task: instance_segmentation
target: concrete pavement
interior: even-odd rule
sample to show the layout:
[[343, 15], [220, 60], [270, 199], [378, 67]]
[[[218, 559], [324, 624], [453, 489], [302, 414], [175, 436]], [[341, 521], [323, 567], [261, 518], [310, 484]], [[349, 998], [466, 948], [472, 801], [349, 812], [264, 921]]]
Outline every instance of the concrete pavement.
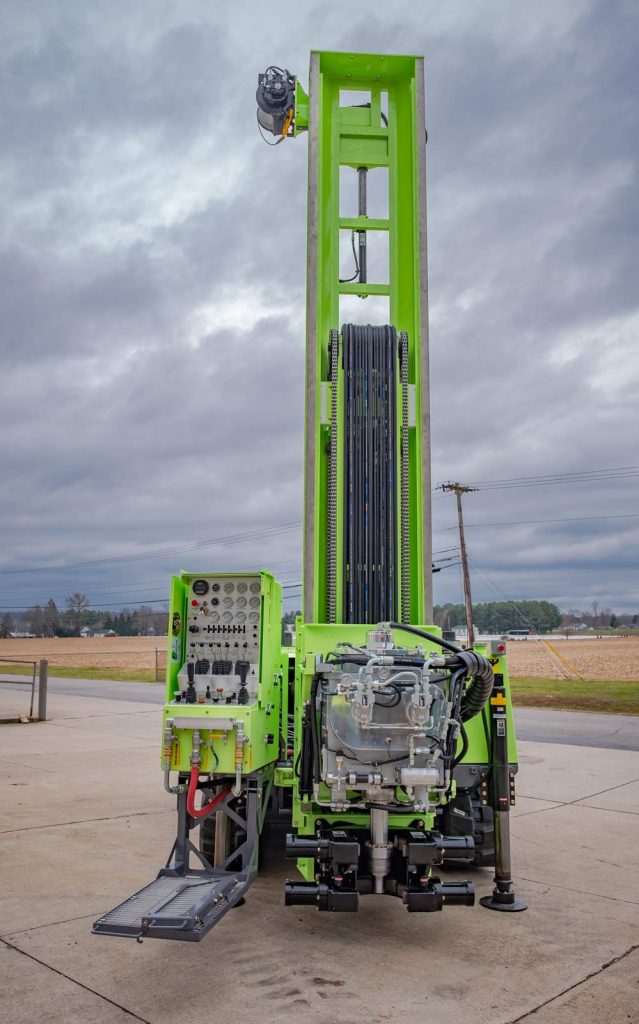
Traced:
[[[639, 716], [575, 712], [544, 708], [516, 707], [515, 712], [517, 734], [520, 739], [585, 746], [594, 746], [614, 749], [639, 750]], [[112, 700], [147, 703], [155, 705], [164, 703], [164, 684], [143, 683], [111, 680], [81, 679], [50, 677], [49, 682], [49, 691], [56, 694], [83, 697], [97, 697]], [[30, 685], [22, 681], [20, 677], [2, 677], [13, 681], [4, 685], [0, 679], [0, 693], [3, 689], [30, 695]], [[28, 708], [28, 703], [23, 700], [19, 707]], [[17, 699], [12, 708], [13, 714], [18, 706]]]
[[[451, 1024], [639, 1024], [637, 981], [639, 966], [639, 759], [635, 752], [523, 741], [513, 831], [516, 889], [530, 903], [528, 913], [511, 916], [455, 907], [433, 915], [409, 915], [398, 900], [363, 899], [358, 915], [334, 915], [283, 906], [282, 882], [291, 868], [281, 865], [258, 877], [245, 906], [231, 913], [201, 945], [95, 937], [89, 932], [94, 919], [155, 876], [169, 852], [174, 833], [173, 799], [164, 793], [159, 768], [159, 709], [148, 704], [50, 693], [51, 722], [0, 728], [0, 854], [3, 871], [0, 920], [0, 1018], [8, 1024], [26, 1024], [46, 1017], [47, 1024], [121, 1024], [133, 1020], [156, 1024], [184, 1024], [230, 1017], [236, 1024], [303, 1020], [305, 1024], [381, 1024], [387, 1022]], [[449, 876], [473, 878], [479, 896], [491, 891], [491, 872], [478, 869]], [[0, 688], [0, 711], [12, 697]]]

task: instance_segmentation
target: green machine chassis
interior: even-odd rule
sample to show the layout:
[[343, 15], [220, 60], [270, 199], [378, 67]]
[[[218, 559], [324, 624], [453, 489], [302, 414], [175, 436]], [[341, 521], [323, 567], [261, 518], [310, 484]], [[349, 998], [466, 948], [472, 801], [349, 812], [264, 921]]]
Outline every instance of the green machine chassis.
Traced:
[[[286, 902], [331, 910], [357, 910], [359, 897], [371, 892], [400, 896], [410, 911], [438, 911], [446, 904], [473, 905], [471, 882], [443, 882], [432, 873], [439, 863], [495, 865], [494, 891], [480, 902], [490, 910], [525, 910], [512, 889], [508, 813], [513, 802], [517, 761], [504, 644], [479, 645], [465, 653], [432, 626], [429, 387], [423, 59], [419, 57], [312, 52], [308, 95], [294, 76], [275, 67], [259, 78], [258, 101], [283, 137], [309, 133], [303, 611], [297, 622], [295, 651], [281, 650], [281, 588], [267, 572], [182, 574], [173, 578], [161, 757], [166, 789], [177, 798], [177, 838], [159, 877], [94, 923], [95, 933], [199, 941], [243, 897], [257, 871], [260, 841], [287, 831], [285, 850], [305, 880], [286, 882]], [[371, 735], [388, 724], [387, 760], [362, 760], [369, 773], [354, 771], [351, 749], [330, 749], [331, 729], [350, 701], [359, 701], [357, 713]], [[441, 730], [417, 768], [414, 736], [402, 755], [391, 759], [391, 744], [411, 726], [393, 724], [393, 707], [415, 720]], [[364, 309], [386, 302], [386, 324], [342, 323], [341, 312], [354, 296]], [[387, 280], [367, 279], [368, 247], [387, 253]], [[340, 279], [340, 241], [351, 238], [357, 274]], [[368, 208], [374, 177], [383, 179], [381, 210]], [[395, 786], [388, 778], [389, 763], [401, 762]], [[254, 589], [253, 626], [243, 609]], [[349, 183], [358, 207], [345, 208]], [[367, 711], [367, 692], [383, 710]], [[289, 97], [272, 118], [278, 95]], [[189, 837], [199, 824], [199, 846]]]

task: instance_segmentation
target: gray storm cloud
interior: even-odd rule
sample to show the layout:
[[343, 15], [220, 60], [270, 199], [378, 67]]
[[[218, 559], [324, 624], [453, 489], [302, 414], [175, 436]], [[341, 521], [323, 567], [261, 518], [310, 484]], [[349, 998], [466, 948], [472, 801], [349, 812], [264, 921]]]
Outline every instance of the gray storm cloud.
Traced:
[[[201, 0], [165, 5], [81, 5], [69, 2], [19, 4], [6, 19], [0, 40], [3, 220], [0, 238], [2, 484], [0, 605], [13, 607], [83, 589], [99, 604], [161, 599], [171, 570], [266, 565], [289, 583], [300, 580], [303, 416], [306, 139], [268, 151], [256, 133], [254, 99], [256, 74], [274, 60], [305, 78], [310, 48], [425, 53], [427, 63], [428, 190], [434, 481], [508, 478], [635, 465], [637, 460], [638, 268], [636, 3], [579, 2], [526, 5], [356, 2], [347, 8], [311, 3], [280, 33], [262, 4], [212, 5]], [[639, 519], [601, 518], [639, 513], [637, 479], [476, 492], [465, 503], [476, 599], [544, 597], [568, 607], [598, 602], [637, 610]], [[125, 563], [37, 573], [5, 573], [15, 569], [89, 561], [273, 528], [269, 535]], [[434, 495], [434, 549], [455, 545], [453, 500]], [[459, 600], [459, 580], [456, 567], [436, 575], [436, 600]]]

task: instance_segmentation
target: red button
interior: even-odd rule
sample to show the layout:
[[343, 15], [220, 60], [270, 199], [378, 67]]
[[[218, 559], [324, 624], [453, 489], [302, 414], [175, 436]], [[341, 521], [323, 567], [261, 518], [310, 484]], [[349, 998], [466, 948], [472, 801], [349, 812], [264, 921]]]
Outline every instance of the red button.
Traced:
[[192, 604], [193, 607], [195, 607], [199, 606], [199, 602], [196, 600], [192, 600], [191, 604]]

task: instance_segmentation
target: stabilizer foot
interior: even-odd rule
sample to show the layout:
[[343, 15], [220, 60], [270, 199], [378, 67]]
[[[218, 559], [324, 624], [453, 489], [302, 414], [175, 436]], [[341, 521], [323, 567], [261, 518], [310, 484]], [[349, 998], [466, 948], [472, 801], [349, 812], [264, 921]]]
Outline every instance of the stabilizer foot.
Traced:
[[479, 902], [484, 908], [504, 912], [520, 912], [528, 909], [528, 904], [523, 900], [519, 898], [512, 892], [503, 892], [495, 891], [489, 896], [482, 897]]

